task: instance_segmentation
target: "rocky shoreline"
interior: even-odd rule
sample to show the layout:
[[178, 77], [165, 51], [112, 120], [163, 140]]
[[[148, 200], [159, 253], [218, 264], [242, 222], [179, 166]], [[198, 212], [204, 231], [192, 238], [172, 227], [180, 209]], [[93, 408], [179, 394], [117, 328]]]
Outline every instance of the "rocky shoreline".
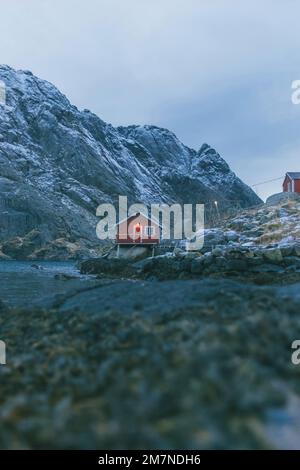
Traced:
[[260, 284], [287, 283], [300, 281], [300, 202], [296, 200], [286, 200], [288, 196], [282, 196], [283, 201], [279, 204], [273, 205], [266, 205], [257, 210], [250, 210], [242, 212], [236, 217], [224, 221], [222, 227], [204, 230], [204, 247], [198, 252], [187, 252], [177, 246], [170, 252], [136, 261], [135, 257], [118, 258], [114, 255], [84, 261], [81, 265], [81, 273], [92, 274], [102, 277], [127, 277], [137, 279], [156, 279], [160, 280], [175, 279], [192, 279], [210, 277], [232, 278], [251, 281]]
[[43, 238], [41, 232], [37, 229], [33, 229], [23, 237], [17, 236], [5, 241], [0, 242], [0, 260], [22, 260], [35, 261], [42, 260], [55, 261], [82, 260], [91, 257], [101, 256], [102, 247], [94, 243], [90, 243], [86, 240], [80, 240], [73, 239], [65, 234], [61, 234], [59, 238], [51, 240], [46, 243], [43, 242]]

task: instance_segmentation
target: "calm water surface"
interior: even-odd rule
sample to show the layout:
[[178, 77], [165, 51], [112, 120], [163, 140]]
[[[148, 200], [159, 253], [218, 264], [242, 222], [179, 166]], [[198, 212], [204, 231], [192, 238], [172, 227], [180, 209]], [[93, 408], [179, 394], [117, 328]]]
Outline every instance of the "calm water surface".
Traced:
[[[10, 305], [27, 307], [31, 305], [49, 305], [51, 299], [55, 299], [57, 296], [65, 293], [72, 289], [84, 287], [85, 284], [95, 282], [91, 277], [81, 276], [75, 262], [66, 262], [44, 261], [37, 262], [21, 261], [0, 261], [0, 299]], [[77, 277], [73, 280], [56, 280], [54, 276], [60, 273]], [[38, 265], [40, 270], [33, 266]]]

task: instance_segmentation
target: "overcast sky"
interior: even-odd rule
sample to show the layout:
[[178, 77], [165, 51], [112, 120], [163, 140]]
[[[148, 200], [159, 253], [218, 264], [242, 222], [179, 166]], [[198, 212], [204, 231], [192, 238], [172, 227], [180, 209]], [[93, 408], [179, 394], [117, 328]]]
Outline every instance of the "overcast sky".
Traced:
[[[35, 74], [54, 83], [79, 108], [87, 108], [114, 125], [153, 124], [173, 130], [184, 143], [198, 149], [204, 141], [215, 147], [242, 179], [250, 185], [282, 176], [287, 171], [300, 171], [300, 105], [293, 105], [291, 99], [291, 83], [300, 77], [300, 35], [299, 30], [300, 0], [84, 0], [0, 0], [0, 62], [18, 68], [30, 70]], [[281, 181], [258, 186], [261, 198], [281, 190]]]

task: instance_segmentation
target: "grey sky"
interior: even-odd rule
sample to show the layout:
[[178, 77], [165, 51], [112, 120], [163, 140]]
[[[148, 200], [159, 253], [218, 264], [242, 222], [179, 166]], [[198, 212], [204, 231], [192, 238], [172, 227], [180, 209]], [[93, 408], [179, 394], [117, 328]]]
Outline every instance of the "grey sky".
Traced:
[[[143, 124], [149, 123], [172, 129], [184, 143], [195, 148], [206, 142], [215, 147], [244, 181], [250, 184], [282, 176], [286, 171], [300, 171], [300, 107], [291, 103], [291, 82], [300, 78], [300, 36], [299, 32], [300, 2], [296, 0], [90, 0], [81, 1], [75, 0], [0, 0], [0, 61], [16, 68], [28, 69], [37, 75], [54, 83], [80, 108], [88, 108], [113, 125]], [[259, 186], [259, 195], [263, 197], [281, 189], [281, 181]]]

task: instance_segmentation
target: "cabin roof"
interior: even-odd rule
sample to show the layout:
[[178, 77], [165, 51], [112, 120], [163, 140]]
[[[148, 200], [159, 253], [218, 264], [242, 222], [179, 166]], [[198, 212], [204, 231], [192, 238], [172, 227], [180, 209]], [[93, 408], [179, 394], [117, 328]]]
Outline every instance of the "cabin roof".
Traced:
[[137, 212], [136, 214], [131, 214], [133, 215], [128, 216], [117, 223], [116, 226], [117, 226], [126, 221], [132, 218], [139, 217], [137, 216], [142, 216], [147, 219], [153, 222], [161, 228], [162, 228], [162, 226], [156, 218], [152, 216], [151, 218], [149, 215], [145, 215], [145, 214], [141, 212]]
[[287, 176], [291, 179], [293, 180], [297, 180], [300, 179], [300, 172], [287, 172], [286, 175]]

